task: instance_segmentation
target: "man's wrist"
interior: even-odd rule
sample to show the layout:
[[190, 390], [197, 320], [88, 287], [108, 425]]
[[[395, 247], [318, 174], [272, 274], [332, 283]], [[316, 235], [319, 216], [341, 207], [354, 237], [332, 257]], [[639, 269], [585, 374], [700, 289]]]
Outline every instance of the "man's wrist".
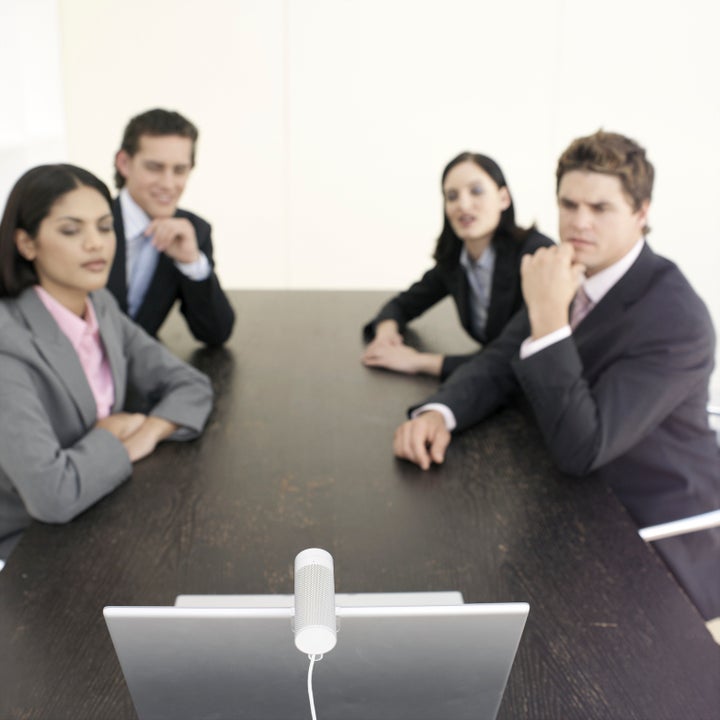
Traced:
[[521, 360], [528, 358], [544, 349], [565, 339], [571, 336], [572, 332], [570, 326], [567, 324], [562, 327], [550, 333], [539, 338], [530, 337], [525, 340], [520, 347], [519, 356]]
[[428, 403], [417, 408], [410, 413], [411, 419], [414, 419], [423, 413], [433, 411], [439, 413], [443, 419], [446, 428], [450, 433], [454, 430], [457, 424], [454, 414], [448, 406], [440, 403]]
[[212, 268], [206, 255], [202, 252], [198, 250], [198, 257], [194, 262], [184, 263], [176, 260], [175, 265], [180, 272], [191, 280], [198, 281], [202, 281], [208, 278], [212, 272]]
[[568, 324], [568, 307], [562, 307], [544, 308], [534, 311], [532, 307], [528, 307], [528, 313], [532, 339], [536, 340], [551, 334], [562, 328]]

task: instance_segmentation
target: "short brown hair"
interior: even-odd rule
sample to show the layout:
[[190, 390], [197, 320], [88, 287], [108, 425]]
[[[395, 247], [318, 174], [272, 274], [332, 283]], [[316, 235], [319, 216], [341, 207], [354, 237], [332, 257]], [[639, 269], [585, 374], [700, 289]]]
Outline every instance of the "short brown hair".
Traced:
[[575, 139], [559, 158], [556, 174], [556, 190], [559, 189], [561, 179], [568, 171], [579, 170], [614, 175], [620, 179], [624, 192], [631, 201], [635, 211], [640, 209], [643, 202], [651, 200], [654, 178], [654, 167], [647, 159], [645, 149], [633, 140], [619, 134], [599, 130], [592, 135]]
[[[191, 166], [195, 165], [195, 148], [199, 133], [197, 127], [190, 121], [177, 112], [156, 108], [137, 115], [130, 120], [124, 131], [120, 149], [124, 151], [131, 157], [135, 155], [139, 149], [141, 135], [160, 136], [175, 135], [188, 138], [192, 141], [191, 160]], [[125, 184], [125, 179], [115, 167], [115, 185], [120, 190]]]

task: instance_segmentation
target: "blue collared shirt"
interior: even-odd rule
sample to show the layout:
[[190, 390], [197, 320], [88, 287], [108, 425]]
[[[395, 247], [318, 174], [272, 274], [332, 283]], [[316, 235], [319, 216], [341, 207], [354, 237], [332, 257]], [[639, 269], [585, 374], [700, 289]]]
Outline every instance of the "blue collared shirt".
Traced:
[[[120, 190], [119, 199], [126, 240], [126, 280], [129, 287], [138, 253], [147, 239], [144, 235], [145, 230], [152, 220], [133, 199], [126, 187]], [[191, 263], [185, 263], [175, 262], [176, 268], [191, 280], [200, 281], [207, 279], [212, 271], [208, 258], [204, 253], [200, 252], [197, 260]]]
[[474, 336], [479, 340], [484, 341], [491, 296], [492, 282], [496, 256], [496, 252], [492, 245], [489, 245], [482, 254], [478, 260], [473, 260], [465, 247], [461, 248], [460, 263], [464, 268], [470, 289], [470, 306], [471, 324]]

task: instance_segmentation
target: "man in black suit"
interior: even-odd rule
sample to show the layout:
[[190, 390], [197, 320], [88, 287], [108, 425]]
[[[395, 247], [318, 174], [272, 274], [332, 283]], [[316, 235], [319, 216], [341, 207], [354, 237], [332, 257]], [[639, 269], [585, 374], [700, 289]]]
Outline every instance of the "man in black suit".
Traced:
[[117, 248], [107, 287], [114, 294], [122, 309], [154, 337], [177, 299], [191, 332], [196, 339], [209, 345], [222, 345], [230, 336], [234, 322], [234, 312], [215, 275], [210, 225], [200, 217], [177, 207], [194, 163], [198, 131], [192, 123], [176, 112], [154, 109], [134, 117], [127, 126], [115, 162], [115, 181], [120, 192], [113, 205]]
[[[531, 406], [552, 455], [561, 471], [578, 476], [591, 476], [608, 482], [640, 527], [649, 526], [720, 508], [720, 456], [706, 413], [709, 380], [714, 364], [715, 335], [707, 309], [675, 264], [655, 254], [645, 242], [654, 171], [641, 146], [626, 137], [601, 131], [573, 142], [560, 158], [557, 170], [560, 245], [523, 258], [521, 273], [525, 307], [483, 353], [457, 370], [395, 433], [394, 452], [426, 469], [434, 462], [442, 462], [453, 432], [476, 424], [521, 392]], [[720, 616], [720, 529], [714, 529], [663, 540], [654, 544], [706, 619]]]

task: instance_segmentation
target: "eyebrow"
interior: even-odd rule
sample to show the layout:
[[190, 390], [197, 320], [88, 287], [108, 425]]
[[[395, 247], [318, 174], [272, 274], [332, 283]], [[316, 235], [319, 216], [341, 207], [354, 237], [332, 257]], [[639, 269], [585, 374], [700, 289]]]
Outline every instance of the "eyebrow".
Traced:
[[443, 193], [446, 193], [459, 190], [465, 188], [473, 187], [478, 185], [482, 185], [483, 183], [482, 179], [477, 179], [464, 184], [458, 187], [452, 186], [447, 189], [443, 188]]
[[593, 208], [612, 207], [613, 205], [612, 201], [608, 200], [599, 200], [595, 202], [588, 202], [575, 200], [566, 196], [561, 196], [561, 195], [557, 197], [558, 202], [571, 205], [578, 205], [585, 204]]
[[192, 167], [192, 162], [172, 163], [167, 163], [160, 160], [156, 160], [147, 158], [142, 161], [147, 165], [152, 165], [162, 167], [168, 166], [176, 168], [182, 167], [183, 168], [188, 167]]
[[[66, 221], [70, 221], [80, 223], [82, 223], [86, 220], [68, 215], [65, 216], [61, 216], [57, 218], [57, 222]], [[96, 221], [100, 221], [112, 218], [112, 213], [107, 213], [102, 216], [96, 219]]]

